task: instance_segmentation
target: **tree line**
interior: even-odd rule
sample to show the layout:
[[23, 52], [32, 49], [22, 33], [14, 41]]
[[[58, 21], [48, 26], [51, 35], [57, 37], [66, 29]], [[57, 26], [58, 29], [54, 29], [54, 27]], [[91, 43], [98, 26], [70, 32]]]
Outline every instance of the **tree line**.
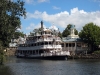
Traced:
[[[79, 35], [80, 39], [86, 43], [91, 46], [92, 52], [99, 49], [100, 43], [100, 26], [95, 24], [91, 22], [92, 23], [88, 23], [84, 25], [82, 30], [79, 32], [77, 32], [79, 31], [75, 29], [75, 34], [78, 35]], [[67, 25], [67, 27], [65, 29], [62, 33], [62, 37], [67, 37], [70, 33], [71, 24]]]

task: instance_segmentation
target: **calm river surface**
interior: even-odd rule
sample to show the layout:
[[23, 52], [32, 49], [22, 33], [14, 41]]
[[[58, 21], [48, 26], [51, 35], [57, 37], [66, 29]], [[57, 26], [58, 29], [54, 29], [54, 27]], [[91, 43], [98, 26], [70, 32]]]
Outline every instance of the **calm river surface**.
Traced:
[[74, 59], [66, 60], [44, 60], [28, 59], [24, 59], [13, 57], [9, 57], [7, 63], [6, 61], [5, 65], [9, 66], [12, 71], [12, 75], [100, 75], [100, 60], [98, 59], [99, 60], [95, 59], [96, 60], [92, 59], [88, 59], [90, 60], [86, 59], [78, 59], [72, 60]]

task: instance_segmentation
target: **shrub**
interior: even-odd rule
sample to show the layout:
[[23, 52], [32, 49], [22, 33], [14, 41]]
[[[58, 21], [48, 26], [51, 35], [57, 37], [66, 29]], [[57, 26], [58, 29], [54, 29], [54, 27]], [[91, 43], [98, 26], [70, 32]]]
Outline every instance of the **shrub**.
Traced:
[[98, 51], [94, 51], [94, 54], [100, 54], [100, 50], [96, 50]]

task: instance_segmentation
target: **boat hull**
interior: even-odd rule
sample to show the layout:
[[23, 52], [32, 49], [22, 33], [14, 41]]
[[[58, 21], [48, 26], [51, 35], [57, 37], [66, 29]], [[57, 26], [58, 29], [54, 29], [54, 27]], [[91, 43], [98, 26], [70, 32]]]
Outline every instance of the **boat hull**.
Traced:
[[39, 59], [52, 60], [67, 60], [68, 58], [68, 56], [67, 55], [64, 55], [60, 56], [39, 56], [35, 57], [23, 56], [17, 56], [17, 58], [27, 58], [30, 59], [28, 58], [33, 59]]

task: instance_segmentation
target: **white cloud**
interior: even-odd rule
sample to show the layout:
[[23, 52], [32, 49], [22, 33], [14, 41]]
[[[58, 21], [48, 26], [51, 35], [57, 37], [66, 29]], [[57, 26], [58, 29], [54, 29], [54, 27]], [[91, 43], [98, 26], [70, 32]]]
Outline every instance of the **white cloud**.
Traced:
[[[33, 30], [41, 27], [41, 24], [39, 22], [38, 24], [30, 23], [30, 25], [25, 29], [27, 30], [31, 30], [32, 31]], [[43, 24], [44, 28], [46, 28], [45, 24], [44, 26]]]
[[27, 19], [32, 18], [33, 18], [37, 19], [42, 17], [41, 14], [43, 13], [36, 10], [34, 13], [30, 13], [28, 12], [26, 13], [27, 17]]
[[50, 26], [49, 29], [57, 30], [59, 29], [55, 26]]
[[51, 2], [48, 0], [26, 0], [24, 1], [28, 4], [35, 4], [47, 2]]
[[33, 0], [26, 0], [24, 1], [28, 4], [31, 4], [35, 1]]
[[58, 10], [60, 10], [60, 7], [53, 6], [53, 9]]
[[18, 28], [17, 31], [21, 31], [21, 28]]
[[95, 2], [100, 2], [100, 0], [92, 0]]
[[99, 22], [100, 18], [100, 11], [88, 12], [87, 12], [83, 10], [79, 10], [78, 8], [74, 8], [69, 11], [71, 12], [65, 11], [63, 11], [59, 13], [53, 14], [48, 14], [48, 13], [44, 11], [45, 12], [36, 11], [33, 13], [28, 13], [27, 16], [28, 19], [34, 18], [35, 19], [42, 19], [44, 21], [51, 23], [51, 24], [54, 23], [54, 25], [64, 28], [69, 24], [73, 24], [77, 26], [75, 27], [79, 30], [81, 30], [84, 25], [90, 22], [92, 22], [100, 26], [100, 20]]
[[39, 3], [48, 2], [50, 1], [48, 0], [38, 0], [37, 2]]

